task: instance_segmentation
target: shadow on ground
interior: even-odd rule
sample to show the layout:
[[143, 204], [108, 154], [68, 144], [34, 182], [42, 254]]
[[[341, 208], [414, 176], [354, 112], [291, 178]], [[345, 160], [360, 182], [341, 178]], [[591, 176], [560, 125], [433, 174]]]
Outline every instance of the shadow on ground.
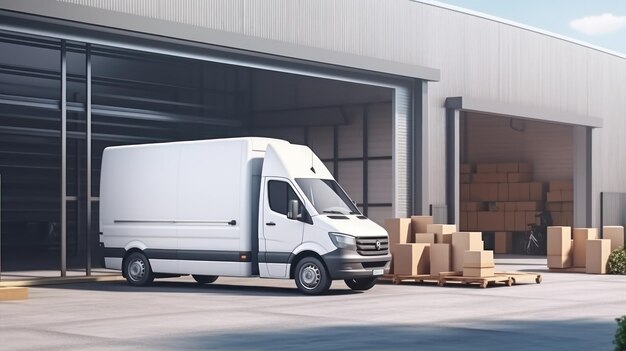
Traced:
[[477, 322], [470, 327], [406, 325], [364, 326], [343, 326], [312, 328], [306, 328], [307, 321], [303, 320], [300, 326], [277, 330], [248, 332], [241, 331], [224, 334], [188, 335], [181, 337], [163, 339], [159, 346], [204, 350], [254, 350], [263, 351], [286, 350], [479, 350], [553, 350], [612, 350], [613, 335], [616, 327], [614, 323], [579, 320], [567, 321], [507, 321], [488, 323]]
[[[296, 287], [278, 287], [254, 285], [238, 285], [222, 284], [218, 281], [212, 284], [200, 285], [193, 282], [175, 281], [156, 281], [151, 285], [139, 287], [131, 286], [125, 281], [118, 281], [100, 282], [54, 285], [44, 286], [47, 288], [115, 292], [183, 293], [192, 293], [221, 294], [247, 296], [276, 296], [309, 297], [299, 292]], [[351, 295], [364, 293], [359, 291], [354, 291], [347, 289], [336, 289], [331, 288], [327, 295]]]

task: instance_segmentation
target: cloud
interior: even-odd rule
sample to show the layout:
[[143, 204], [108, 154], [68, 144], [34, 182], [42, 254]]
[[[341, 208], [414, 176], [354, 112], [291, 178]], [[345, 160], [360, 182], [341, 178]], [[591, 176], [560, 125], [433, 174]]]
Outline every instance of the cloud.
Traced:
[[570, 21], [570, 27], [578, 31], [588, 35], [599, 35], [612, 33], [624, 28], [626, 28], [626, 16], [616, 16], [610, 13], [606, 13], [598, 16], [588, 16]]

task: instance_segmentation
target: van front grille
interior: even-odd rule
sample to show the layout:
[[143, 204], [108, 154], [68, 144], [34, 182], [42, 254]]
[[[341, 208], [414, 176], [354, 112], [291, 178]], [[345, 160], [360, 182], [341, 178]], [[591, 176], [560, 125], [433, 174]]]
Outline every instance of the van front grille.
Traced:
[[356, 238], [357, 251], [360, 255], [367, 256], [386, 255], [388, 252], [388, 238], [383, 236], [384, 237], [364, 237]]

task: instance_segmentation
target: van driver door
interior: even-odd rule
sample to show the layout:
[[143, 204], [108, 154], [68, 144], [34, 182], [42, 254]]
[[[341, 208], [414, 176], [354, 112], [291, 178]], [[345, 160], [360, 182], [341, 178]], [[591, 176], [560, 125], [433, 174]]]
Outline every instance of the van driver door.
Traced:
[[259, 267], [261, 276], [280, 278], [289, 278], [289, 273], [288, 269], [290, 257], [295, 248], [302, 243], [305, 222], [301, 219], [289, 219], [287, 215], [290, 200], [295, 200], [299, 201], [299, 213], [305, 211], [302, 201], [296, 193], [290, 181], [284, 178], [266, 177], [263, 180], [263, 219], [261, 223], [263, 236], [259, 241]]

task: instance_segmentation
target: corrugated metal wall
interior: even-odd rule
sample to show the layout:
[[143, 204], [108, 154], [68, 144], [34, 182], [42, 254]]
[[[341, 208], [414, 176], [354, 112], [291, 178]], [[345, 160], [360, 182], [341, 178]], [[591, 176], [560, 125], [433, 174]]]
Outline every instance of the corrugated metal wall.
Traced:
[[[460, 96], [592, 116], [604, 118], [604, 128], [593, 134], [598, 138], [595, 142], [594, 198], [599, 198], [599, 191], [626, 191], [626, 154], [614, 151], [626, 149], [626, 139], [621, 135], [626, 128], [626, 84], [626, 59], [526, 29], [425, 3], [406, 0], [381, 1], [377, 0], [273, 0], [259, 1], [237, 0], [188, 0], [183, 2], [174, 0], [58, 0], [54, 3], [14, 1], [4, 1], [2, 6], [33, 13], [42, 13], [46, 15], [140, 31], [156, 30], [171, 36], [197, 40], [203, 29], [217, 30], [254, 39], [269, 39], [268, 51], [275, 50], [282, 43], [359, 55], [441, 69], [441, 81], [429, 86], [429, 157], [430, 203], [445, 203], [445, 111], [443, 107], [445, 97]], [[158, 27], [131, 18], [151, 18], [161, 20]], [[202, 39], [209, 43], [216, 41], [216, 32], [210, 32]], [[181, 30], [180, 23], [194, 27], [193, 33]]]

